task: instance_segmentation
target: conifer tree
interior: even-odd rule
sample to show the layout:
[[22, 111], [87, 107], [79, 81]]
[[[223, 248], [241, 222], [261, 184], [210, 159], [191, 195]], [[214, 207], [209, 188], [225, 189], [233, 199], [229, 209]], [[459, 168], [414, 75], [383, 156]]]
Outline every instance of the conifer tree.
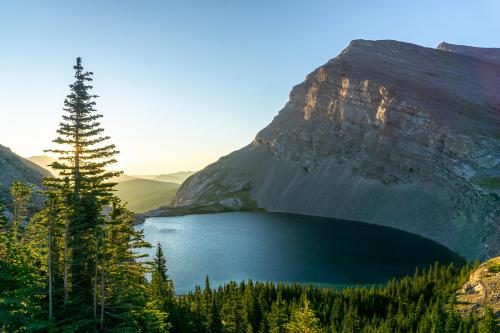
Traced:
[[285, 333], [286, 331], [285, 327], [288, 321], [287, 304], [283, 301], [282, 297], [281, 292], [278, 292], [277, 298], [275, 302], [271, 305], [271, 311], [268, 317], [269, 325], [269, 333]]
[[484, 315], [480, 322], [478, 326], [478, 333], [494, 333], [498, 332], [499, 327], [496, 323], [496, 321], [495, 317], [491, 308], [487, 307], [485, 310]]
[[99, 226], [96, 237], [97, 241], [95, 285], [94, 295], [99, 302], [99, 326], [101, 330], [107, 327], [130, 327], [130, 314], [137, 308], [143, 308], [145, 295], [142, 291], [146, 289], [144, 276], [146, 272], [146, 268], [140, 260], [144, 255], [136, 254], [136, 249], [151, 246], [143, 240], [143, 232], [133, 229], [134, 215], [124, 207], [118, 198], [112, 197], [110, 201], [109, 214], [101, 216]]
[[191, 322], [193, 332], [198, 332], [202, 333], [205, 332], [206, 317], [205, 316], [204, 299], [201, 290], [200, 286], [195, 286], [195, 291], [193, 297], [193, 301], [191, 305]]
[[228, 292], [227, 299], [224, 300], [224, 304], [222, 309], [222, 313], [223, 331], [230, 333], [246, 333], [247, 329], [249, 325], [246, 319], [246, 316], [244, 312], [243, 301], [240, 293], [238, 288], [235, 283], [231, 283], [228, 287], [229, 288]]
[[447, 316], [445, 324], [445, 333], [456, 333], [459, 327], [459, 323], [458, 314], [452, 309], [451, 309]]
[[113, 177], [118, 176], [121, 172], [112, 172], [104, 170], [107, 166], [116, 162], [115, 157], [118, 153], [114, 144], [102, 144], [111, 138], [101, 135], [104, 130], [98, 120], [102, 115], [98, 114], [95, 108], [97, 95], [91, 94], [92, 72], [83, 71], [81, 60], [78, 56], [75, 67], [75, 82], [70, 85], [70, 93], [66, 98], [64, 102], [66, 112], [57, 132], [59, 136], [52, 142], [63, 146], [59, 149], [50, 149], [45, 151], [59, 155], [57, 161], [49, 165], [58, 172], [59, 177], [46, 179], [45, 183], [53, 187], [67, 187], [66, 178], [69, 179], [69, 185], [73, 191], [77, 200], [82, 194], [91, 193], [97, 197], [109, 197], [116, 183], [108, 181]]
[[205, 277], [203, 293], [204, 297], [204, 300], [205, 304], [211, 303], [212, 297], [212, 292], [210, 284], [210, 280], [208, 275], [205, 276]]
[[8, 220], [6, 216], [6, 212], [5, 205], [0, 200], [0, 261], [6, 254], [6, 244], [7, 238], [6, 240], [8, 224]]
[[16, 181], [11, 184], [10, 191], [12, 198], [12, 207], [13, 215], [11, 229], [13, 242], [17, 242], [18, 238], [19, 228], [21, 228], [22, 223], [27, 219], [28, 213], [28, 203], [31, 197], [32, 193], [32, 188], [24, 183]]
[[167, 268], [166, 257], [165, 257], [163, 249], [160, 243], [157, 243], [156, 252], [154, 260], [154, 267], [153, 274], [155, 274], [159, 276], [163, 281], [167, 281], [168, 279]]
[[39, 255], [30, 244], [22, 241], [23, 234], [19, 233], [20, 229], [20, 224], [26, 220], [31, 192], [31, 187], [20, 182], [14, 182], [11, 186], [10, 190], [12, 197], [11, 207], [13, 212], [12, 222], [0, 239], [2, 247], [2, 252], [0, 256], [0, 332], [37, 331], [47, 330], [47, 326], [44, 303], [45, 297], [45, 280], [43, 272], [44, 268]]
[[315, 315], [310, 306], [310, 302], [304, 294], [301, 299], [301, 307], [297, 309], [293, 312], [291, 316], [290, 321], [286, 326], [286, 332], [291, 333], [321, 333], [323, 332], [321, 328], [319, 319]]
[[210, 332], [210, 329], [212, 325], [211, 320], [212, 322], [212, 312], [213, 312], [212, 308], [213, 304], [212, 299], [212, 291], [210, 285], [210, 281], [208, 275], [205, 278], [204, 284], [203, 295], [203, 307], [204, 313], [203, 315], [205, 319], [204, 323], [205, 329], [206, 332]]
[[[114, 156], [118, 153], [113, 144], [103, 144], [110, 138], [106, 136], [101, 136], [103, 129], [98, 121], [102, 116], [96, 113], [94, 100], [97, 96], [90, 93], [92, 88], [91, 84], [93, 73], [84, 71], [81, 62], [81, 58], [77, 58], [75, 68], [75, 82], [70, 85], [70, 92], [64, 102], [66, 112], [57, 132], [59, 136], [53, 141], [61, 148], [46, 150], [58, 155], [58, 160], [50, 165], [60, 174], [57, 178], [45, 178], [45, 185], [53, 190], [69, 189], [67, 198], [69, 217], [66, 243], [68, 248], [67, 260], [71, 259], [65, 279], [71, 274], [71, 288], [68, 292], [71, 305], [67, 310], [78, 318], [90, 318], [93, 305], [93, 286], [96, 267], [96, 250], [95, 235], [103, 205], [106, 204], [115, 183], [108, 181], [120, 173], [105, 171], [107, 166], [116, 162]], [[66, 283], [66, 289], [70, 288]]]
[[1, 200], [0, 203], [0, 234], [1, 234], [6, 232], [7, 224], [8, 221], [6, 215], [5, 216], [6, 211], [5, 206]]
[[44, 209], [32, 218], [28, 227], [25, 232], [25, 238], [29, 238], [30, 245], [38, 247], [38, 253], [45, 257], [47, 274], [48, 312], [48, 318], [51, 322], [54, 318], [54, 313], [55, 283], [57, 279], [56, 268], [58, 253], [57, 243], [56, 239], [60, 236], [57, 231], [58, 225], [58, 213], [57, 196], [53, 195], [55, 193], [49, 193]]
[[[353, 306], [349, 306], [349, 309], [346, 314], [342, 323], [342, 333], [358, 333], [360, 330], [360, 323], [357, 311]], [[390, 319], [394, 319], [392, 317], [388, 317], [388, 322]]]
[[209, 326], [207, 332], [214, 333], [222, 333], [223, 330], [222, 321], [220, 314], [220, 308], [216, 298], [212, 296], [212, 304], [210, 308], [211, 310], [209, 322]]
[[149, 292], [150, 298], [157, 304], [156, 308], [167, 313], [168, 313], [171, 319], [174, 323], [174, 329], [175, 327], [175, 320], [177, 316], [175, 302], [175, 295], [173, 283], [167, 273], [167, 267], [166, 258], [162, 247], [160, 243], [158, 243], [156, 249], [151, 278], [151, 282], [149, 286]]

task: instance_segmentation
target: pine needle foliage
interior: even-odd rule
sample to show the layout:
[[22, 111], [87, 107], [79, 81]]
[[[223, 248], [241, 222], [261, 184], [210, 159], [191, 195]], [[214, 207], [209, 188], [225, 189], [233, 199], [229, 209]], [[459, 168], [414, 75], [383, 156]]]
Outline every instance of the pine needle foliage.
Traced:
[[[95, 196], [102, 197], [109, 197], [116, 183], [108, 181], [121, 173], [119, 172], [106, 171], [106, 167], [117, 162], [115, 156], [119, 153], [114, 144], [105, 144], [111, 137], [102, 135], [104, 131], [99, 120], [103, 116], [97, 113], [95, 100], [98, 96], [91, 93], [93, 86], [91, 85], [93, 73], [83, 70], [81, 58], [76, 58], [75, 73], [75, 82], [69, 86], [71, 90], [64, 102], [64, 115], [57, 131], [58, 136], [53, 142], [59, 145], [59, 149], [50, 149], [45, 151], [58, 155], [57, 161], [49, 165], [60, 173], [58, 178], [46, 178], [45, 183], [49, 188], [59, 188], [70, 185], [77, 197], [82, 193], [91, 193]], [[69, 178], [69, 185], [65, 179]]]

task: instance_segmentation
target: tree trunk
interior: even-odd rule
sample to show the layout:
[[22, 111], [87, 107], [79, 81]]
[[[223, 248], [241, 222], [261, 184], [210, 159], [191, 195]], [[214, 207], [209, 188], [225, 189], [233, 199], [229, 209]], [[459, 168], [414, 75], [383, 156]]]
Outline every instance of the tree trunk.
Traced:
[[102, 331], [103, 327], [104, 316], [105, 298], [105, 285], [104, 281], [105, 277], [104, 269], [101, 273], [101, 300], [100, 319], [100, 328]]
[[94, 319], [98, 318], [97, 317], [97, 296], [98, 274], [98, 270], [99, 264], [98, 259], [98, 255], [96, 255], [96, 264], [94, 278], [94, 284], [93, 299], [93, 303]]
[[79, 172], [80, 162], [80, 148], [81, 150], [79, 139], [80, 119], [80, 114], [78, 111], [76, 122], [75, 144], [74, 149], [75, 149], [74, 160], [74, 192], [76, 196], [77, 200], [79, 198], [80, 190], [80, 176]]
[[68, 235], [68, 222], [66, 221], [65, 225], [64, 246], [64, 274], [63, 281], [64, 297], [63, 302], [64, 306], [67, 302], [68, 298], [68, 265]]
[[48, 225], [48, 286], [49, 290], [48, 293], [49, 303], [49, 307], [48, 311], [49, 321], [52, 321], [53, 315], [53, 294], [52, 289], [53, 291], [52, 280], [53, 280], [52, 273], [52, 224], [50, 219], [49, 218]]

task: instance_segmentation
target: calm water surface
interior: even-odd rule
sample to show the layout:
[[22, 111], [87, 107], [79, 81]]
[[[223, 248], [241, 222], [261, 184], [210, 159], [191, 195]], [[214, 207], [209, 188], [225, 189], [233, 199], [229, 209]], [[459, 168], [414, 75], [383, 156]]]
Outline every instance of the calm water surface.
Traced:
[[[225, 213], [215, 214], [149, 218], [136, 228], [144, 231], [146, 240], [153, 244], [161, 243], [166, 252], [169, 275], [173, 278], [178, 294], [194, 289], [195, 284], [203, 285], [204, 276], [209, 275], [213, 286], [232, 280], [247, 280], [295, 282], [334, 286], [381, 283], [385, 282], [391, 277], [412, 274], [416, 267], [425, 267], [437, 261], [461, 263], [461, 259], [445, 247], [425, 238], [391, 228], [350, 221], [281, 213]], [[143, 250], [152, 256], [155, 248]]]

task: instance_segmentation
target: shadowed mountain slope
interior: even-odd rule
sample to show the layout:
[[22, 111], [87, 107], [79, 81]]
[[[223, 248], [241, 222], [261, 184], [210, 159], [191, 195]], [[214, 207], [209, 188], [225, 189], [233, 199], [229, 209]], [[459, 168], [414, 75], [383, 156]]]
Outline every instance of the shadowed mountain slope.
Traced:
[[139, 213], [151, 210], [169, 204], [180, 186], [179, 184], [145, 179], [135, 179], [119, 182], [116, 187], [116, 193], [119, 198], [128, 203], [127, 208], [136, 213]]
[[[9, 193], [9, 188], [12, 183], [17, 180], [29, 184], [33, 185], [37, 188], [40, 189], [42, 178], [50, 175], [50, 172], [34, 163], [16, 154], [6, 147], [0, 145], [0, 200], [5, 201], [9, 201], [10, 194]], [[41, 196], [35, 193], [33, 203], [36, 207], [40, 205], [42, 198]]]

